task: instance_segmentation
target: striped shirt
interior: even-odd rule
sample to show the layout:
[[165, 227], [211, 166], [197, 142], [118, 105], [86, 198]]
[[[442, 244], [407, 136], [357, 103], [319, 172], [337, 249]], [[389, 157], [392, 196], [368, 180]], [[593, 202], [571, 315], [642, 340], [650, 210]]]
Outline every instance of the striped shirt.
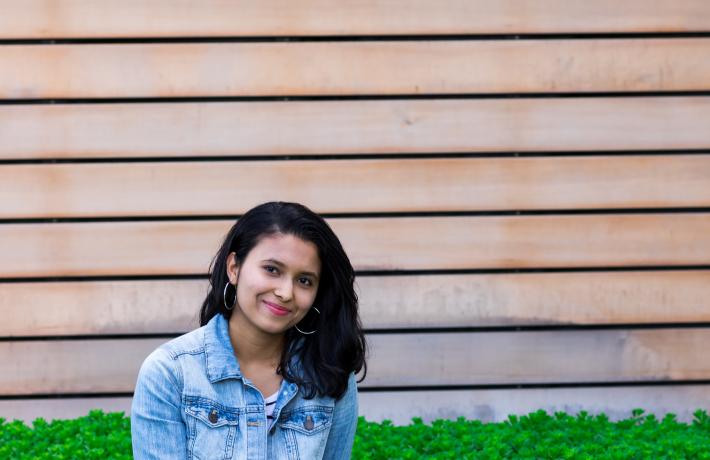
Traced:
[[278, 390], [277, 392], [264, 399], [265, 405], [265, 411], [269, 429], [273, 423], [273, 414], [274, 408], [277, 400], [278, 394]]

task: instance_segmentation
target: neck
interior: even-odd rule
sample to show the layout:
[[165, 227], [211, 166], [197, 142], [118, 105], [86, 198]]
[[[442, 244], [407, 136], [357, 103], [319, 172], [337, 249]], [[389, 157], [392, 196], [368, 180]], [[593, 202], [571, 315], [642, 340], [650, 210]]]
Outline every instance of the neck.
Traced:
[[247, 321], [244, 315], [236, 309], [231, 316], [229, 322], [229, 330], [230, 340], [238, 360], [241, 366], [252, 364], [265, 364], [277, 366], [280, 360], [284, 344], [284, 334], [277, 335], [265, 333], [259, 330]]

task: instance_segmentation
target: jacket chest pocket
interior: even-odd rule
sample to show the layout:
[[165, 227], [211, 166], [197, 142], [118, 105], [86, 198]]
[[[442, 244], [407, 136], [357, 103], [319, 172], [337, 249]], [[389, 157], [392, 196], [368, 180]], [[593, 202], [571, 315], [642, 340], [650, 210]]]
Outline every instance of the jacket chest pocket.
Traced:
[[288, 458], [292, 460], [321, 458], [323, 454], [332, 422], [332, 407], [324, 406], [305, 406], [292, 409], [282, 413], [278, 421], [278, 426], [283, 435], [285, 443], [285, 448]]
[[188, 458], [197, 460], [228, 459], [232, 458], [235, 440], [238, 428], [240, 410], [236, 408], [230, 408], [205, 398], [188, 398], [185, 405], [186, 419], [188, 434]]

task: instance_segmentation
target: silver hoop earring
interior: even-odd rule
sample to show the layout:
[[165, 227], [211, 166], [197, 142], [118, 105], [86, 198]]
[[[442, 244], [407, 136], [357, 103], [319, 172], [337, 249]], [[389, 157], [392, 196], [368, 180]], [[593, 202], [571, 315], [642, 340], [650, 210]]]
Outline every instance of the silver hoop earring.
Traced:
[[235, 300], [231, 307], [227, 305], [226, 297], [227, 293], [227, 289], [231, 283], [227, 282], [224, 289], [223, 294], [223, 299], [224, 305], [226, 310], [231, 311], [234, 307], [235, 302], [236, 304], [236, 283], [235, 286]]
[[[297, 325], [294, 325], [295, 329], [299, 332], [304, 335], [309, 335], [314, 333], [318, 330], [314, 330], [309, 332], [305, 332], [299, 329]], [[313, 311], [314, 309], [320, 316], [320, 312], [316, 307], [312, 307]]]

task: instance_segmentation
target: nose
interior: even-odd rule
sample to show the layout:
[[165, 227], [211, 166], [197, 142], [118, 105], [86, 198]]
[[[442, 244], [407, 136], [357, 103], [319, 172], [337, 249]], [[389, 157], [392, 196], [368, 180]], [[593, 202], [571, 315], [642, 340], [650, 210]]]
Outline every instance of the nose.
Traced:
[[280, 299], [285, 302], [290, 301], [292, 297], [293, 293], [293, 285], [292, 280], [287, 278], [283, 278], [285, 279], [280, 283], [278, 285], [274, 291], [274, 294]]

